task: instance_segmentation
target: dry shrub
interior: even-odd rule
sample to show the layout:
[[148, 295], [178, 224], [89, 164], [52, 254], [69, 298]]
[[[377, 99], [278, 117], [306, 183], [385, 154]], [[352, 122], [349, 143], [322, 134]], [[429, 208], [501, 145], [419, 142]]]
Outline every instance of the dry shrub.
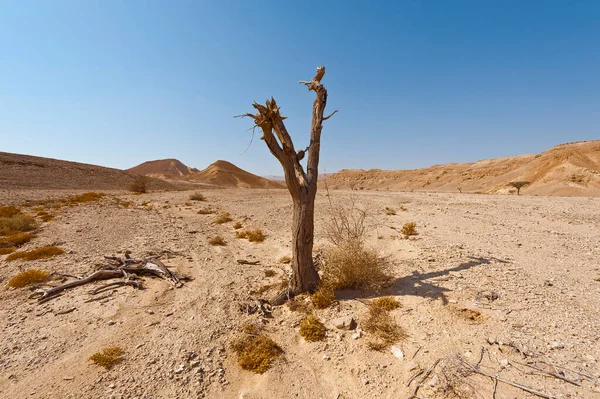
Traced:
[[314, 315], [309, 315], [301, 321], [300, 326], [300, 334], [306, 341], [311, 342], [322, 341], [325, 337], [326, 329], [322, 322]]
[[385, 214], [389, 216], [394, 215], [396, 215], [396, 211], [393, 209], [389, 207], [386, 207], [385, 210]]
[[409, 236], [418, 235], [418, 233], [416, 229], [416, 223], [414, 222], [411, 222], [404, 224], [401, 230], [401, 232], [404, 236], [408, 237]]
[[12, 206], [3, 206], [1, 207], [0, 208], [0, 217], [4, 217], [8, 218], [21, 214], [21, 212], [19, 208]]
[[6, 261], [12, 261], [18, 259], [28, 261], [50, 258], [57, 255], [63, 254], [65, 252], [61, 248], [54, 246], [48, 246], [29, 251], [11, 253], [6, 259]]
[[45, 211], [40, 211], [35, 215], [41, 218], [43, 222], [48, 222], [54, 220], [55, 216]]
[[208, 208], [203, 208], [205, 209], [201, 209], [196, 213], [204, 215], [209, 214], [214, 214], [215, 212], [215, 211]]
[[0, 247], [0, 255], [4, 255], [12, 253], [16, 250], [15, 248], [7, 247]]
[[388, 279], [386, 272], [388, 267], [387, 263], [379, 259], [376, 252], [367, 248], [360, 240], [353, 239], [345, 241], [334, 247], [327, 248], [324, 253], [324, 260], [322, 265], [323, 275], [323, 280], [334, 290], [350, 288], [375, 288], [381, 286], [382, 283]]
[[19, 247], [37, 237], [36, 234], [18, 231], [13, 231], [0, 238], [0, 248], [5, 247]]
[[189, 199], [195, 201], [206, 201], [207, 199], [202, 193], [196, 192], [189, 196]]
[[369, 348], [377, 350], [383, 350], [396, 342], [406, 337], [405, 333], [388, 312], [381, 308], [370, 306], [367, 318], [363, 323], [361, 323], [364, 330], [371, 334], [373, 339], [368, 342]]
[[231, 347], [238, 356], [238, 363], [243, 369], [251, 371], [255, 373], [261, 374], [270, 368], [274, 360], [284, 352], [277, 343], [268, 337], [262, 334], [257, 334], [258, 329], [252, 329], [251, 332], [245, 334], [231, 343]]
[[238, 229], [242, 228], [243, 226], [241, 222], [236, 222], [233, 226], [233, 228], [237, 230]]
[[123, 357], [123, 352], [121, 348], [117, 346], [114, 346], [105, 348], [100, 352], [94, 354], [88, 359], [96, 364], [102, 366], [107, 369], [111, 369], [115, 365], [121, 361]]
[[91, 202], [95, 202], [100, 200], [107, 195], [105, 193], [91, 192], [87, 192], [80, 195], [77, 195], [69, 198], [68, 201], [71, 204], [77, 204]]
[[22, 272], [16, 275], [9, 280], [8, 285], [9, 287], [20, 288], [30, 285], [45, 282], [49, 276], [49, 272], [43, 270], [35, 269], [31, 269]]
[[0, 217], [0, 235], [5, 235], [11, 232], [18, 231], [24, 232], [33, 230], [37, 227], [37, 223], [34, 217], [26, 214], [19, 213], [12, 216]]
[[349, 206], [334, 208], [333, 204], [331, 200], [331, 196], [329, 196], [330, 208], [330, 217], [325, 223], [325, 235], [330, 242], [334, 245], [339, 245], [350, 240], [363, 242], [368, 227], [367, 218], [367, 211], [357, 206], [357, 199], [352, 197]]
[[221, 236], [217, 236], [209, 240], [209, 244], [213, 246], [226, 246], [226, 242]]
[[259, 228], [254, 228], [256, 229], [248, 229], [238, 232], [236, 232], [236, 237], [246, 239], [251, 242], [260, 242], [264, 241], [266, 237], [263, 231]]
[[227, 212], [221, 212], [214, 221], [215, 224], [223, 224], [232, 221], [231, 215]]
[[311, 301], [314, 306], [318, 309], [324, 309], [329, 307], [333, 302], [335, 298], [335, 294], [333, 289], [328, 285], [322, 282], [318, 289], [311, 296]]
[[296, 312], [305, 313], [309, 313], [310, 311], [310, 307], [309, 303], [304, 299], [307, 298], [303, 295], [299, 296], [295, 296], [285, 303], [291, 311]]
[[145, 180], [140, 176], [138, 176], [135, 180], [129, 187], [129, 191], [139, 194], [145, 193], [147, 192], [147, 188]]
[[396, 309], [400, 307], [401, 305], [394, 297], [388, 296], [384, 297], [381, 297], [376, 299], [372, 302], [371, 307], [381, 309], [385, 311], [391, 311]]
[[272, 277], [276, 275], [276, 274], [275, 270], [269, 269], [265, 269], [267, 270], [264, 270], [265, 277]]
[[287, 264], [291, 263], [292, 259], [290, 256], [282, 256], [278, 261], [278, 263], [283, 264]]

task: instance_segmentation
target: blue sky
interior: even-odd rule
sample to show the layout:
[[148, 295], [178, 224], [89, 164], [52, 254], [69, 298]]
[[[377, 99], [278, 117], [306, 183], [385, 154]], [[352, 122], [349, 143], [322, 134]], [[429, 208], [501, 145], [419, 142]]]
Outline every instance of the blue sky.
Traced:
[[328, 111], [341, 110], [323, 126], [321, 168], [331, 172], [344, 168], [410, 169], [438, 164], [540, 152], [562, 142], [600, 138], [600, 1], [423, 1], [357, 2], [211, 1], [42, 1], [0, 1], [0, 151], [30, 154], [127, 169], [148, 159], [177, 158], [192, 167], [203, 168], [222, 158], [254, 173], [281, 175], [281, 168], [259, 139], [242, 155], [249, 143], [251, 120], [231, 117], [252, 110], [251, 103], [274, 95], [287, 118], [287, 126], [299, 149], [308, 143], [311, 108], [314, 96], [296, 81], [311, 79], [318, 64], [328, 67], [324, 82], [329, 92]]

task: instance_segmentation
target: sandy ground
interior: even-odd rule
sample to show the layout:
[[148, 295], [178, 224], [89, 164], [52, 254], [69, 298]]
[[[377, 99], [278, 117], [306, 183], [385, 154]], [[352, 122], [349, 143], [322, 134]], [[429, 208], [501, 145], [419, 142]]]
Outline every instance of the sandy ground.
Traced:
[[[316, 313], [325, 322], [350, 314], [361, 324], [366, 312], [365, 302], [378, 295], [394, 295], [403, 306], [391, 313], [409, 336], [398, 344], [405, 358], [366, 348], [366, 335], [353, 340], [352, 333], [330, 326], [325, 342], [307, 343], [297, 334], [301, 314], [279, 306], [266, 321], [266, 332], [284, 348], [284, 357], [262, 376], [239, 369], [228, 343], [242, 323], [259, 317], [240, 312], [239, 306], [247, 301], [250, 291], [279, 280], [290, 270], [277, 259], [289, 254], [291, 202], [285, 190], [206, 190], [208, 201], [187, 204], [189, 192], [150, 193], [139, 196], [111, 193], [136, 204], [127, 210], [108, 197], [101, 202], [61, 209], [54, 221], [43, 224], [39, 236], [24, 249], [51, 244], [60, 245], [67, 253], [49, 260], [24, 263], [0, 261], [0, 277], [3, 287], [11, 276], [26, 268], [35, 267], [66, 274], [87, 275], [105, 256], [131, 250], [133, 258], [172, 250], [165, 263], [194, 278], [177, 290], [163, 280], [146, 279], [144, 291], [120, 286], [105, 300], [88, 302], [90, 286], [76, 288], [45, 304], [38, 305], [28, 289], [0, 289], [0, 397], [5, 398], [348, 398], [408, 398], [420, 376], [408, 388], [407, 381], [420, 369], [427, 370], [438, 358], [443, 358], [419, 392], [419, 397], [459, 397], [492, 398], [494, 380], [477, 375], [457, 375], [452, 359], [459, 356], [475, 364], [481, 359], [482, 370], [560, 398], [600, 398], [600, 387], [591, 382], [600, 376], [600, 198], [579, 198], [342, 191], [331, 192], [335, 204], [347, 203], [352, 195], [371, 212], [374, 224], [368, 242], [392, 265], [395, 282], [380, 293], [342, 292], [336, 305]], [[208, 206], [228, 211], [246, 226], [263, 228], [268, 239], [256, 245], [236, 238], [231, 224], [213, 225], [214, 215], [198, 215], [197, 210]], [[88, 356], [109, 345], [120, 345], [125, 351], [125, 360], [108, 372], [90, 362]], [[0, 191], [2, 206], [45, 197], [64, 197], [68, 192]], [[581, 382], [579, 386], [540, 373], [522, 364], [535, 360], [548, 361], [550, 369]], [[321, 226], [329, 205], [326, 196], [319, 192], [316, 249], [326, 245]], [[525, 398], [534, 396], [499, 381], [495, 398]], [[402, 240], [395, 229], [410, 221], [417, 222], [418, 238]], [[224, 247], [209, 246], [208, 239], [221, 234], [229, 244]], [[237, 259], [260, 260], [259, 266], [240, 265]], [[535, 357], [524, 357], [505, 343], [511, 343]], [[397, 215], [384, 215], [385, 206], [399, 210]], [[265, 278], [265, 269], [276, 270], [276, 276]], [[144, 201], [154, 206], [149, 210], [141, 205]], [[574, 375], [564, 367], [581, 372]]]

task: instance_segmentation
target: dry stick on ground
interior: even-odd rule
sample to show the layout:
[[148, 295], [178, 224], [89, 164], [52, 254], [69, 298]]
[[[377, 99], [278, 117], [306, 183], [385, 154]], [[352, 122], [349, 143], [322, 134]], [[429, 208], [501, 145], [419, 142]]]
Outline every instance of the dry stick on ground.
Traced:
[[581, 382], [573, 380], [561, 375], [557, 373], [547, 371], [535, 366], [531, 365], [532, 364], [523, 363], [515, 361], [510, 362], [514, 363], [531, 368], [537, 371], [550, 376], [560, 379], [569, 383], [577, 386], [581, 386]]
[[113, 285], [131, 285], [139, 288], [142, 283], [135, 281], [131, 281], [130, 273], [137, 276], [144, 275], [152, 275], [167, 280], [177, 288], [182, 286], [181, 279], [187, 279], [187, 277], [178, 275], [172, 272], [156, 257], [147, 258], [143, 260], [123, 259], [116, 257], [104, 257], [108, 262], [103, 265], [106, 269], [99, 270], [86, 277], [47, 289], [40, 289], [36, 290], [33, 296], [39, 296], [38, 302], [43, 303], [56, 297], [65, 290], [90, 283], [94, 281], [105, 280], [117, 278], [126, 278], [120, 282], [108, 284], [93, 291], [98, 292], [107, 287]]
[[260, 262], [260, 260], [254, 261], [249, 261], [244, 259], [241, 259], [237, 260], [237, 263], [244, 265], [258, 265]]
[[427, 380], [427, 379], [432, 372], [442, 359], [443, 358], [438, 358], [431, 367], [427, 370], [423, 376], [419, 381], [415, 387], [413, 391], [413, 393], [409, 398], [409, 399], [416, 398], [419, 390], [424, 381]]

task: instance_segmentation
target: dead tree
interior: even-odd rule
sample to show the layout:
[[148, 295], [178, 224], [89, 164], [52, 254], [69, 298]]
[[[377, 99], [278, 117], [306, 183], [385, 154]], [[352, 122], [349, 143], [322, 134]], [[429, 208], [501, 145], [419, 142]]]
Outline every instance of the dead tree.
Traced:
[[[298, 83], [306, 85], [309, 91], [315, 91], [316, 97], [313, 106], [309, 146], [304, 150], [296, 151], [291, 138], [283, 122], [287, 118], [280, 114], [280, 109], [273, 98], [266, 100], [265, 106], [254, 102], [253, 106], [257, 111], [256, 115], [250, 113], [240, 116], [248, 116], [254, 119], [255, 127], [259, 127], [263, 134], [262, 138], [273, 155], [281, 164], [284, 171], [286, 184], [293, 200], [293, 217], [292, 234], [293, 238], [292, 259], [292, 279], [290, 288], [280, 294], [272, 303], [277, 304], [283, 303], [285, 299], [303, 292], [312, 292], [316, 289], [319, 282], [319, 276], [314, 266], [312, 254], [314, 230], [314, 204], [317, 191], [318, 170], [320, 150], [320, 140], [323, 121], [331, 117], [337, 110], [327, 117], [323, 117], [327, 99], [327, 89], [320, 83], [325, 73], [325, 67], [321, 66], [316, 69], [316, 74], [311, 81], [302, 81]], [[300, 162], [306, 154], [308, 155], [306, 172]]]

